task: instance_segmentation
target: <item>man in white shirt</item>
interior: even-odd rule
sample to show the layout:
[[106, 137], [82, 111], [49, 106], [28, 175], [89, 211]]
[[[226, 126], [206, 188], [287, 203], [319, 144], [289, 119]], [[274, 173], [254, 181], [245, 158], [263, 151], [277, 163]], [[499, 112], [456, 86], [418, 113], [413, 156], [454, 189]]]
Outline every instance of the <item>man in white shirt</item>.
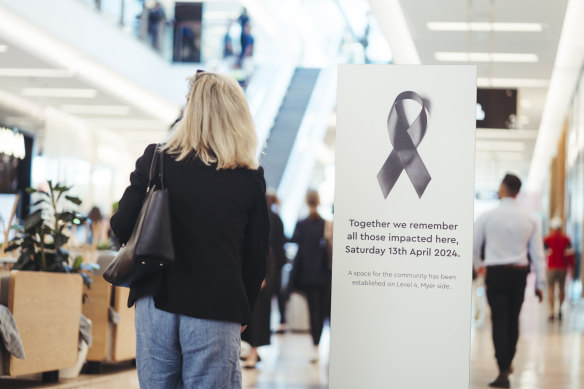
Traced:
[[[493, 339], [499, 374], [495, 380], [489, 383], [490, 387], [510, 388], [509, 376], [519, 334], [519, 316], [524, 298], [526, 280], [531, 264], [536, 276], [535, 293], [541, 303], [543, 299], [543, 291], [545, 284], [544, 271], [545, 267], [541, 231], [538, 221], [518, 206], [515, 199], [521, 187], [521, 180], [516, 175], [506, 174], [499, 189], [500, 206], [481, 215], [475, 223], [474, 234], [474, 267], [481, 273], [486, 273], [485, 282], [488, 302], [491, 308]], [[482, 249], [484, 249], [484, 258], [480, 258]]]

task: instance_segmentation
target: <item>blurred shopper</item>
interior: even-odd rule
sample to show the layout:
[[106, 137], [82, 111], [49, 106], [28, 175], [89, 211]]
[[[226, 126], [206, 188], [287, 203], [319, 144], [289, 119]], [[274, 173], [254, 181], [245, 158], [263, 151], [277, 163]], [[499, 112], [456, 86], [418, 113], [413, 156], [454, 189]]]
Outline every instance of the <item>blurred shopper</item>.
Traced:
[[311, 332], [314, 348], [312, 362], [318, 361], [318, 348], [325, 319], [331, 308], [326, 305], [330, 303], [327, 292], [331, 279], [326, 241], [324, 236], [325, 228], [325, 220], [318, 214], [318, 207], [320, 203], [318, 192], [310, 189], [306, 196], [306, 202], [309, 208], [309, 214], [307, 218], [299, 221], [296, 226], [293, 236], [292, 241], [298, 244], [298, 251], [295, 259], [292, 274], [293, 287], [304, 293], [307, 300], [309, 311]]
[[[101, 228], [101, 224], [104, 218], [101, 211], [98, 206], [93, 206], [87, 216], [89, 220], [88, 227], [87, 225], [88, 231], [88, 239], [87, 243], [91, 245], [93, 241], [99, 239], [100, 235], [99, 233]], [[100, 242], [95, 242], [98, 243]]]
[[548, 285], [550, 314], [548, 319], [555, 320], [555, 287], [557, 283], [559, 291], [558, 318], [560, 321], [562, 317], [561, 307], [565, 297], [565, 285], [568, 269], [572, 270], [574, 249], [572, 247], [570, 239], [562, 232], [562, 219], [558, 217], [554, 217], [550, 222], [550, 226], [552, 230], [544, 239], [544, 246], [546, 250], [547, 258], [547, 279]]
[[[482, 274], [486, 272], [485, 279], [487, 299], [491, 309], [493, 339], [499, 374], [495, 380], [489, 383], [490, 387], [510, 388], [509, 377], [519, 335], [519, 316], [525, 293], [526, 283], [530, 263], [535, 272], [536, 278], [535, 293], [541, 303], [543, 299], [543, 291], [545, 284], [543, 276], [544, 263], [542, 239], [538, 221], [518, 206], [515, 199], [521, 188], [521, 180], [516, 176], [508, 173], [503, 179], [498, 192], [501, 202], [498, 207], [481, 215], [475, 223], [474, 236], [474, 267]], [[481, 262], [481, 249], [484, 244], [484, 262]]]
[[[256, 157], [257, 142], [253, 121], [244, 92], [230, 76], [198, 71], [191, 83], [183, 119], [177, 124], [164, 148], [164, 179], [169, 191], [173, 239], [176, 259], [159, 274], [131, 289], [128, 305], [136, 304], [137, 371], [141, 388], [241, 388], [241, 371], [239, 363], [240, 334], [251, 319], [251, 313], [265, 275], [269, 243], [269, 220], [265, 196], [265, 182]], [[111, 219], [112, 229], [122, 243], [128, 240], [145, 196], [150, 164], [156, 147], [150, 144], [136, 163], [136, 168], [130, 177], [130, 184], [119, 203], [118, 211]]]
[[245, 360], [244, 368], [249, 369], [256, 368], [256, 364], [260, 360], [257, 348], [263, 346], [270, 344], [271, 329], [270, 328], [271, 302], [272, 279], [274, 264], [270, 257], [268, 258], [266, 277], [261, 285], [261, 289], [252, 312], [252, 317], [247, 329], [242, 334], [241, 339], [249, 344], [251, 347], [250, 351]]
[[332, 257], [333, 239], [333, 221], [325, 221], [324, 236], [325, 251], [327, 267], [331, 273], [331, 277], [329, 277], [328, 283], [326, 287], [325, 306], [325, 319], [329, 319], [330, 323], [331, 314], [332, 292], [332, 263], [333, 255]]
[[280, 317], [280, 322], [278, 330], [279, 333], [284, 332], [286, 323], [286, 314], [285, 316], [287, 295], [282, 289], [282, 269], [287, 262], [287, 258], [285, 253], [284, 246], [287, 240], [284, 234], [284, 230], [282, 220], [275, 210], [279, 204], [279, 200], [274, 190], [268, 190], [267, 199], [271, 230], [270, 235], [270, 257], [272, 257], [275, 265], [275, 270], [273, 278], [273, 283], [272, 296], [276, 295]]
[[[107, 235], [110, 243], [111, 249], [111, 250], [118, 251], [121, 247], [121, 245], [119, 240], [114, 233], [111, 227], [111, 223], [108, 223], [108, 230]], [[111, 215], [115, 215], [118, 209], [119, 202], [117, 201], [112, 204], [112, 208]]]
[[[251, 321], [246, 331], [242, 334], [241, 339], [250, 344], [251, 348], [243, 366], [247, 369], [252, 369], [256, 367], [256, 363], [260, 360], [257, 349], [262, 346], [270, 345], [270, 338], [271, 334], [270, 323], [272, 300], [274, 294], [278, 295], [281, 286], [282, 262], [284, 257], [284, 227], [280, 218], [271, 208], [277, 198], [272, 194], [267, 194], [266, 197], [270, 222], [270, 251], [266, 271], [266, 277], [262, 284], [261, 290], [254, 307]], [[282, 313], [282, 309], [279, 316], [283, 318]]]
[[244, 62], [247, 58], [251, 58], [253, 54], [254, 46], [254, 38], [251, 33], [251, 26], [248, 22], [244, 27], [244, 31], [242, 34], [241, 48], [241, 52], [237, 64], [239, 68], [244, 67]]
[[[252, 313], [252, 319], [247, 329], [242, 335], [242, 339], [250, 344], [251, 348], [250, 352], [246, 359], [244, 368], [255, 368], [259, 358], [257, 350], [258, 347], [270, 344], [271, 328], [270, 329], [271, 306], [272, 295], [276, 294], [279, 298], [279, 292], [281, 288], [281, 271], [285, 258], [283, 246], [285, 240], [282, 221], [279, 217], [271, 208], [277, 198], [274, 194], [267, 194], [266, 197], [268, 208], [268, 212], [270, 223], [270, 251], [268, 255], [266, 277], [262, 284], [261, 289]], [[283, 319], [283, 309], [279, 304], [281, 319]]]
[[244, 7], [241, 12], [237, 20], [240, 25], [241, 29], [241, 34], [240, 38], [241, 48], [243, 48], [244, 44], [244, 35], [245, 27], [250, 24], [250, 19], [246, 8]]
[[166, 15], [164, 10], [160, 2], [156, 1], [153, 6], [148, 12], [148, 27], [147, 29], [150, 43], [155, 50], [160, 51], [162, 50], [161, 42], [162, 42], [166, 24]]

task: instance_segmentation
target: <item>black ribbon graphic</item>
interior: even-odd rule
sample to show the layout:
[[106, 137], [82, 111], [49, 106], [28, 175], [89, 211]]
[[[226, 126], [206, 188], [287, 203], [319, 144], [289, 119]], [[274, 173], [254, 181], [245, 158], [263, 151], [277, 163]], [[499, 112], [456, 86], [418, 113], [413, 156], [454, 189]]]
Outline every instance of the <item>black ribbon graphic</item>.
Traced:
[[[406, 91], [399, 94], [394, 101], [387, 120], [387, 126], [393, 149], [383, 165], [377, 176], [384, 198], [390, 193], [402, 171], [405, 170], [420, 199], [430, 181], [431, 177], [418, 152], [417, 148], [424, 136], [427, 128], [427, 110], [429, 113], [429, 102], [413, 91]], [[421, 111], [413, 122], [409, 124], [406, 117], [403, 104], [403, 100], [413, 100], [421, 104]]]

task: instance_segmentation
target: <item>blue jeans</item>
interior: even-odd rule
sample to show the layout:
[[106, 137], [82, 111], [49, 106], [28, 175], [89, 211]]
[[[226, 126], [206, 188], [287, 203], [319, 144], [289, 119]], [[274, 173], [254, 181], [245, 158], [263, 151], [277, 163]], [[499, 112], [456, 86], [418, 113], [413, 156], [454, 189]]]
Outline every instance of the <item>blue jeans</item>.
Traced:
[[239, 363], [240, 345], [240, 323], [200, 319], [160, 310], [156, 308], [152, 296], [147, 296], [136, 301], [135, 320], [137, 347], [136, 357], [138, 377], [141, 389], [195, 388], [200, 389], [241, 389], [241, 371]]

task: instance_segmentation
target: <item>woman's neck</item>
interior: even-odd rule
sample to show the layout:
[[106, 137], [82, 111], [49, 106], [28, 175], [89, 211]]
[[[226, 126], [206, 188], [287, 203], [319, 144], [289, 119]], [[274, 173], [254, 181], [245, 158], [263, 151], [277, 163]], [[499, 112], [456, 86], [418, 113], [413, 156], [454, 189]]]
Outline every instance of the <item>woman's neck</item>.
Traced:
[[311, 220], [317, 219], [321, 217], [320, 216], [317, 209], [315, 208], [311, 208], [309, 211], [308, 219]]

